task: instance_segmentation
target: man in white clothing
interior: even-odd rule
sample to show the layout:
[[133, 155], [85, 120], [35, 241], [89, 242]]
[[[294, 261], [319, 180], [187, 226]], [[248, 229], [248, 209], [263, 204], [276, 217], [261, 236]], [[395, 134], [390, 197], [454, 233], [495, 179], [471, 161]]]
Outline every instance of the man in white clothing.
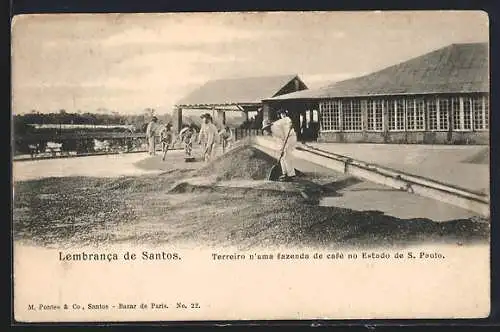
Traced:
[[[203, 159], [207, 162], [211, 160], [213, 156], [214, 152], [215, 145], [218, 141], [219, 136], [217, 127], [213, 123], [212, 118], [210, 114], [204, 114], [203, 118], [203, 122], [204, 126], [202, 126], [203, 130], [204, 130], [203, 134], [205, 141], [205, 145], [203, 149]], [[201, 134], [201, 129], [200, 132]]]
[[158, 120], [156, 116], [153, 116], [147, 127], [146, 132], [146, 137], [148, 142], [149, 154], [151, 155], [155, 155], [156, 146], [155, 143], [155, 138], [157, 127], [157, 122]]
[[297, 136], [291, 120], [287, 111], [284, 110], [279, 112], [280, 119], [274, 122], [264, 121], [262, 129], [271, 134], [281, 144], [282, 154], [280, 162], [282, 173], [279, 179], [281, 181], [289, 181], [295, 178], [296, 174], [291, 155], [297, 143]]
[[200, 116], [202, 120], [201, 123], [200, 131], [199, 131], [197, 139], [197, 143], [202, 145], [202, 151], [205, 151], [206, 145], [206, 124], [204, 119], [208, 116], [210, 116], [210, 114], [209, 113], [205, 113]]

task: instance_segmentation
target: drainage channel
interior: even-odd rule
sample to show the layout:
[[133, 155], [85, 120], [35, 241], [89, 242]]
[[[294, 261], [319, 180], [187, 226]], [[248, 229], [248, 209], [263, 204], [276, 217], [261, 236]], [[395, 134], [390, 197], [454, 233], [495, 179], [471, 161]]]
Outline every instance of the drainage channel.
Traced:
[[[429, 179], [373, 164], [367, 163], [344, 156], [336, 154], [303, 144], [299, 144], [296, 148], [293, 154], [296, 157], [327, 168], [362, 179], [418, 195], [434, 199], [472, 211], [479, 214], [484, 217], [490, 218], [490, 205], [489, 198], [485, 195], [462, 188]], [[267, 150], [275, 150], [274, 144], [265, 138], [257, 137], [252, 142], [257, 148], [261, 147]]]

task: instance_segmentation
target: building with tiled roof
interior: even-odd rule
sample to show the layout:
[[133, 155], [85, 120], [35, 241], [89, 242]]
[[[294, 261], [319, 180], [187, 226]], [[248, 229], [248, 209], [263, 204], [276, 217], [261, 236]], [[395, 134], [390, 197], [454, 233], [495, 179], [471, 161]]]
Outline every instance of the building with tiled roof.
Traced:
[[322, 88], [300, 91], [265, 99], [265, 117], [273, 117], [273, 111], [283, 107], [291, 110], [294, 122], [303, 140], [312, 139], [323, 141], [348, 142], [459, 144], [465, 143], [478, 144], [489, 144], [489, 51], [487, 43], [465, 43], [451, 45], [366, 75], [330, 84]]
[[213, 80], [207, 82], [177, 102], [174, 116], [176, 119], [175, 124], [178, 130], [182, 122], [182, 110], [187, 109], [206, 110], [213, 113], [216, 121], [221, 125], [225, 123], [225, 111], [232, 111], [244, 112], [248, 118], [248, 113], [258, 111], [262, 106], [262, 100], [265, 99], [306, 89], [307, 87], [297, 74], [289, 74], [287, 75], [266, 76], [258, 77], [230, 78]]

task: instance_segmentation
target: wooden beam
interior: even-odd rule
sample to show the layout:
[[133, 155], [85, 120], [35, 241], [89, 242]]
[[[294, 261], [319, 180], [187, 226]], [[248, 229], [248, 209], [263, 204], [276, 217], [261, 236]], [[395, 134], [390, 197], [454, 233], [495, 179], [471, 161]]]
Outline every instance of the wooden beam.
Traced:
[[236, 109], [224, 108], [220, 106], [210, 106], [211, 107], [205, 106], [185, 106], [181, 107], [184, 109], [199, 110], [213, 110], [215, 108], [230, 112], [236, 112], [245, 111], [238, 105], [233, 105], [237, 108]]

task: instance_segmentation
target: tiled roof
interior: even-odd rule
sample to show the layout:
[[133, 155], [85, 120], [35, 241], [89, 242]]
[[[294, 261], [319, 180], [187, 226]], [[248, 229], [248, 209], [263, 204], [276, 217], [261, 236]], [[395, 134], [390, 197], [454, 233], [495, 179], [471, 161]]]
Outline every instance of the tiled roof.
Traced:
[[489, 52], [487, 43], [465, 43], [463, 44], [452, 44], [448, 46], [370, 74], [334, 83], [321, 88], [296, 92], [271, 98], [269, 100], [304, 99], [317, 99], [341, 97], [354, 97], [384, 95], [419, 94], [462, 93], [489, 92]]
[[185, 97], [176, 104], [179, 106], [209, 105], [250, 104], [261, 103], [263, 99], [276, 96], [288, 83], [295, 79], [299, 79], [302, 88], [307, 88], [296, 74], [289, 75], [258, 77], [236, 78], [215, 80], [209, 81]]

